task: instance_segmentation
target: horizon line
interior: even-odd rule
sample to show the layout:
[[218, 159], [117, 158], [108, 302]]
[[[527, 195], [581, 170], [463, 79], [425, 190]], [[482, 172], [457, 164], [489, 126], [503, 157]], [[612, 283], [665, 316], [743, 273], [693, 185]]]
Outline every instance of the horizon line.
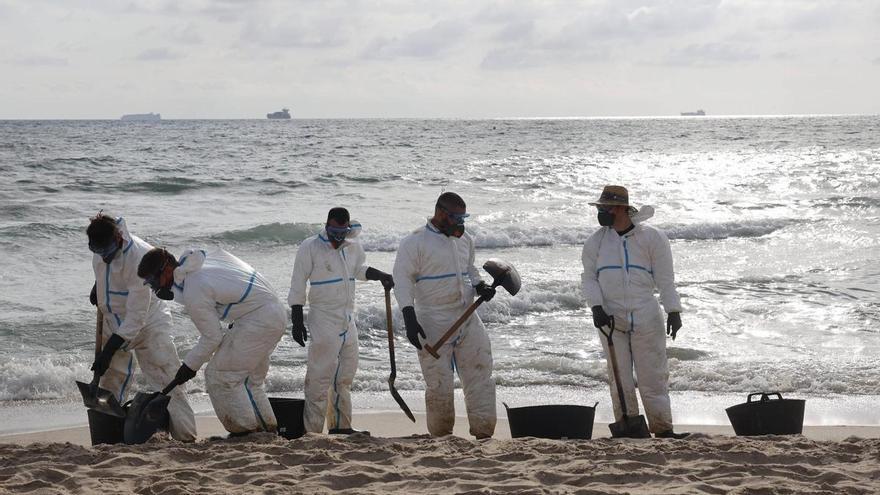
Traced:
[[[374, 116], [366, 117], [296, 117], [289, 119], [270, 119], [263, 117], [229, 117], [215, 118], [193, 117], [176, 117], [168, 118], [162, 117], [160, 121], [206, 121], [229, 120], [254, 121], [321, 120], [445, 120], [486, 121], [525, 120], [596, 120], [629, 119], [678, 119], [699, 120], [725, 118], [773, 118], [796, 117], [863, 117], [880, 116], [880, 113], [806, 113], [800, 114], [717, 114], [695, 115], [674, 115], [670, 114], [652, 115], [612, 115], [590, 116], [514, 116], [492, 117], [444, 117], [436, 116], [414, 117], [378, 117]], [[123, 122], [120, 117], [112, 118], [97, 117], [85, 118], [60, 118], [0, 118], [0, 122], [23, 121], [114, 121]], [[148, 123], [156, 121], [125, 121], [131, 123]]]

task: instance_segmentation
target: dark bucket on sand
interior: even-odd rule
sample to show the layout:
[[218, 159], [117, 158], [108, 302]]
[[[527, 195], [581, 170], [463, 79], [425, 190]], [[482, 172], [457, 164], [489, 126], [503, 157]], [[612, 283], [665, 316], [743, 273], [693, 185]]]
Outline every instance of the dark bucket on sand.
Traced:
[[88, 418], [91, 441], [92, 445], [122, 443], [124, 438], [124, 430], [125, 418], [106, 414], [92, 409], [87, 409]]
[[505, 403], [512, 438], [533, 437], [552, 439], [591, 439], [594, 421], [595, 406], [557, 405], [546, 405], [511, 408]]
[[303, 436], [305, 432], [303, 422], [303, 418], [304, 400], [295, 398], [282, 398], [268, 397], [278, 424], [278, 431], [279, 435], [287, 439], [294, 439]]
[[[767, 393], [749, 393], [746, 403], [739, 404], [725, 409], [736, 435], [741, 436], [802, 434], [805, 400], [791, 399], [783, 399], [779, 392]], [[759, 395], [760, 399], [752, 400]], [[773, 395], [777, 399], [772, 399]]]

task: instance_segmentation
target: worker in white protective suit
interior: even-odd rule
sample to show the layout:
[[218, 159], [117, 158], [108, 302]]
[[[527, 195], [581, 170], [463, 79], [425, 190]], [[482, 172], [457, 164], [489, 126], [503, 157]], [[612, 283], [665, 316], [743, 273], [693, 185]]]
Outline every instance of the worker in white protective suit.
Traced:
[[[98, 386], [110, 391], [123, 403], [134, 382], [135, 362], [139, 366], [153, 390], [160, 388], [173, 378], [181, 363], [170, 336], [172, 317], [166, 303], [156, 298], [137, 275], [137, 267], [142, 258], [153, 246], [130, 234], [123, 219], [99, 214], [90, 221], [87, 231], [89, 248], [93, 253], [93, 265], [95, 280], [89, 302], [98, 306], [103, 315], [103, 335], [102, 350], [91, 367], [101, 378]], [[191, 443], [196, 437], [196, 426], [193, 411], [187, 400], [184, 387], [179, 387], [170, 395], [169, 412], [169, 431], [174, 439]]]
[[[668, 386], [668, 369], [666, 351], [666, 334], [674, 340], [681, 325], [681, 302], [675, 288], [672, 253], [668, 239], [660, 230], [640, 223], [653, 215], [653, 208], [646, 206], [640, 211], [630, 206], [626, 188], [619, 186], [605, 186], [598, 202], [590, 203], [598, 208], [597, 218], [601, 227], [588, 238], [582, 252], [583, 271], [582, 278], [584, 295], [592, 311], [594, 327], [611, 327], [621, 383], [629, 415], [639, 415], [633, 368], [638, 379], [638, 387], [651, 432], [658, 438], [683, 438], [687, 433], [674, 433]], [[612, 402], [616, 420], [623, 419], [611, 365], [608, 361]], [[655, 288], [658, 292], [667, 316], [665, 327], [660, 305], [654, 295]], [[600, 337], [607, 357], [609, 350], [606, 339]]]
[[286, 326], [286, 309], [273, 288], [263, 276], [249, 265], [226, 251], [187, 250], [178, 260], [164, 249], [154, 249], [145, 255], [137, 272], [160, 298], [175, 301], [183, 305], [201, 335], [196, 345], [187, 353], [175, 377], [177, 383], [189, 381], [206, 362], [205, 377], [206, 389], [218, 419], [233, 437], [259, 431], [276, 431], [277, 423], [265, 391], [264, 382], [268, 372], [270, 356], [283, 334]]
[[437, 350], [440, 359], [435, 358], [422, 348], [420, 337], [427, 343], [434, 344], [465, 311], [476, 296], [481, 296], [487, 301], [494, 297], [495, 289], [484, 282], [474, 264], [475, 258], [473, 240], [464, 230], [464, 221], [467, 216], [465, 203], [459, 195], [447, 191], [437, 199], [433, 218], [401, 241], [394, 265], [395, 295], [404, 315], [407, 337], [417, 349], [426, 388], [425, 394], [428, 432], [433, 436], [452, 435], [455, 417], [453, 387], [456, 370], [461, 381], [471, 434], [478, 438], [488, 438], [493, 435], [496, 423], [495, 384], [492, 374], [493, 364], [490, 340], [478, 315], [474, 314], [461, 326], [457, 333]]
[[[305, 404], [303, 418], [305, 430], [309, 432], [322, 433], [327, 418], [328, 434], [370, 433], [352, 429], [351, 385], [358, 366], [358, 335], [355, 323], [355, 280], [379, 280], [386, 289], [394, 286], [391, 275], [365, 265], [366, 257], [362, 246], [353, 240], [359, 234], [361, 227], [359, 223], [350, 221], [349, 213], [344, 207], [330, 209], [324, 231], [303, 241], [296, 254], [287, 303], [291, 306], [292, 336], [303, 347], [311, 332], [305, 381]], [[303, 307], [308, 300], [308, 331], [303, 316]]]

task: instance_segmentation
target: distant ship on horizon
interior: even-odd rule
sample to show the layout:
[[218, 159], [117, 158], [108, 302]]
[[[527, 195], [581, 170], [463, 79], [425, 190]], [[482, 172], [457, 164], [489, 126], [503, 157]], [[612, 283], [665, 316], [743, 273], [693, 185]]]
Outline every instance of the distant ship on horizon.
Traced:
[[283, 108], [282, 111], [275, 112], [266, 114], [267, 119], [292, 119], [288, 108]]
[[706, 115], [704, 111], [705, 110], [700, 109], [694, 112], [681, 112], [680, 115], [683, 116], [704, 116]]
[[126, 114], [122, 116], [120, 120], [125, 121], [148, 121], [153, 122], [161, 120], [161, 115], [158, 113], [151, 113], [145, 114]]

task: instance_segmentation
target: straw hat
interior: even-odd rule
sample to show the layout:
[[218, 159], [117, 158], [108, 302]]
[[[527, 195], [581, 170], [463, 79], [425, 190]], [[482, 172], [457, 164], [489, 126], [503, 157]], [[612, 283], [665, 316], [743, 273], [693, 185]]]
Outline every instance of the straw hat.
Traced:
[[629, 204], [628, 191], [625, 187], [614, 185], [605, 185], [598, 201], [590, 203], [589, 204], [593, 206], [627, 206], [631, 216], [639, 210]]

